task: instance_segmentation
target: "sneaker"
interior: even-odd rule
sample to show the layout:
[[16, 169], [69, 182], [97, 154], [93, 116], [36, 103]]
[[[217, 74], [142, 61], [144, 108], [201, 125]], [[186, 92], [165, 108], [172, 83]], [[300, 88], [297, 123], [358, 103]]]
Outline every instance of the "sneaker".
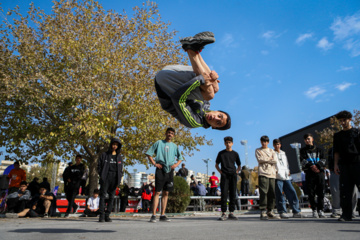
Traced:
[[266, 211], [262, 211], [260, 216], [260, 220], [268, 220], [268, 214], [267, 216]]
[[293, 214], [293, 218], [303, 218], [307, 217], [300, 212], [296, 213]]
[[349, 218], [341, 217], [337, 220], [343, 222], [348, 221], [352, 221], [352, 218]]
[[218, 220], [223, 221], [224, 221], [228, 218], [226, 218], [226, 215], [224, 212]]
[[105, 216], [105, 222], [112, 222], [112, 220], [109, 216]]
[[319, 218], [318, 212], [315, 210], [313, 210], [313, 218]]
[[232, 213], [231, 213], [228, 215], [228, 219], [231, 220], [238, 220], [238, 218]]
[[67, 212], [64, 216], [64, 218], [69, 218], [69, 214]]
[[268, 219], [280, 219], [280, 217], [276, 215], [271, 211], [270, 211], [267, 213]]
[[333, 213], [329, 216], [332, 218], [339, 218], [340, 216], [340, 214], [334, 213]]
[[215, 42], [214, 34], [211, 32], [207, 32], [209, 31], [205, 32], [202, 32], [197, 34], [193, 37], [187, 37], [180, 39], [180, 43], [182, 44], [182, 48], [186, 51], [186, 50], [190, 49], [197, 52], [201, 51], [204, 47], [205, 45], [210, 44]]
[[99, 222], [105, 222], [105, 215], [101, 214], [99, 216]]
[[156, 221], [156, 216], [154, 215], [152, 215], [150, 219], [150, 223], [151, 222], [155, 223]]
[[319, 213], [319, 217], [322, 218], [327, 218], [324, 213], [324, 212], [320, 210]]
[[287, 219], [290, 217], [285, 213], [281, 213], [280, 216], [281, 219]]
[[169, 222], [172, 221], [168, 218], [167, 217], [167, 216], [163, 215], [164, 216], [160, 216], [159, 221]]
[[7, 213], [5, 214], [6, 218], [18, 218], [18, 214], [16, 213]]
[[43, 218], [49, 218], [48, 212], [47, 214], [46, 212], [43, 216]]

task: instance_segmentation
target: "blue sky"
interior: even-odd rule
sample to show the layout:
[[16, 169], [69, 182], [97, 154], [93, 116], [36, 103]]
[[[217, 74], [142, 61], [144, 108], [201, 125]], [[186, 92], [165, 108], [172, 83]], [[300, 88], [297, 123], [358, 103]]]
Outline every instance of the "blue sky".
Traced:
[[[206, 166], [201, 159], [212, 158], [208, 172], [215, 171], [214, 163], [218, 152], [224, 148], [223, 139], [227, 134], [234, 138], [234, 150], [238, 152], [243, 163], [245, 162], [244, 147], [240, 145], [240, 140], [248, 139], [249, 163], [250, 167], [257, 165], [254, 153], [255, 149], [260, 146], [259, 139], [262, 135], [268, 135], [271, 140], [328, 117], [344, 109], [351, 110], [360, 108], [360, 1], [330, 1], [297, 0], [289, 1], [256, 1], [250, 0], [234, 1], [202, 1], [176, 0], [168, 1], [157, 1], [162, 21], [171, 22], [170, 30], [178, 30], [177, 38], [193, 35], [202, 31], [213, 31], [217, 42], [203, 49], [202, 56], [211, 68], [218, 72], [221, 81], [220, 90], [210, 104], [213, 110], [220, 109], [229, 112], [232, 118], [232, 129], [227, 131], [196, 129], [190, 130], [213, 140], [214, 145], [202, 147], [200, 152], [195, 152], [194, 157], [186, 157], [187, 168], [197, 171], [206, 172]], [[114, 1], [102, 0], [101, 3], [105, 9], [113, 9], [118, 12], [124, 10], [131, 15], [133, 6], [140, 5], [145, 1], [131, 0], [122, 0]], [[21, 3], [21, 7], [25, 7], [27, 1], [3, 1], [2, 7], [6, 9]], [[50, 1], [35, 1], [36, 5], [50, 12], [51, 6]], [[135, 166], [139, 170], [145, 170], [144, 166]], [[146, 172], [153, 172], [152, 168]]]

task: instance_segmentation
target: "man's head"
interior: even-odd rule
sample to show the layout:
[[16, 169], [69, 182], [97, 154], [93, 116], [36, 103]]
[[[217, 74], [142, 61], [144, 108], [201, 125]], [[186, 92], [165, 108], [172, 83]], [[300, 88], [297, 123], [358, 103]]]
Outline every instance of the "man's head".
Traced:
[[281, 144], [280, 139], [274, 139], [273, 142], [273, 146], [276, 151], [279, 151], [281, 147]]
[[211, 111], [206, 113], [205, 118], [208, 124], [214, 129], [221, 130], [225, 130], [230, 129], [231, 125], [231, 119], [229, 114], [223, 111]]
[[97, 189], [96, 188], [93, 192], [93, 197], [96, 198], [99, 196], [99, 190]]
[[229, 136], [228, 136], [224, 138], [224, 143], [226, 147], [227, 150], [231, 150], [233, 145], [233, 138]]
[[182, 163], [182, 168], [185, 168], [185, 163]]
[[44, 177], [43, 180], [43, 182], [47, 182], [48, 180], [48, 178]]
[[26, 181], [22, 181], [20, 184], [20, 190], [23, 192], [26, 190], [28, 185]]
[[19, 169], [20, 168], [20, 164], [19, 161], [18, 161], [14, 162], [13, 166], [14, 164], [14, 169]]
[[33, 180], [34, 182], [38, 182], [39, 180], [38, 176], [37, 178], [36, 176]]
[[79, 165], [80, 164], [82, 160], [82, 156], [80, 155], [76, 155], [75, 161], [76, 165]]
[[119, 147], [119, 143], [117, 142], [112, 142], [111, 147], [112, 151], [116, 151]]
[[304, 141], [306, 145], [308, 145], [312, 146], [313, 144], [313, 135], [310, 133], [308, 133], [304, 135]]
[[46, 191], [47, 191], [45, 187], [40, 187], [39, 191], [40, 195], [45, 195]]
[[214, 172], [212, 172], [212, 174], [214, 177], [216, 173]]
[[352, 116], [351, 112], [345, 110], [343, 111], [342, 111], [337, 114], [336, 113], [336, 117], [339, 122], [343, 128], [344, 129], [350, 129], [351, 127]]
[[267, 148], [267, 147], [269, 143], [269, 137], [265, 135], [263, 135], [260, 139], [262, 147], [263, 148]]
[[166, 141], [170, 141], [174, 138], [175, 134], [175, 129], [174, 129], [170, 127], [168, 128], [167, 129], [165, 134], [166, 138]]

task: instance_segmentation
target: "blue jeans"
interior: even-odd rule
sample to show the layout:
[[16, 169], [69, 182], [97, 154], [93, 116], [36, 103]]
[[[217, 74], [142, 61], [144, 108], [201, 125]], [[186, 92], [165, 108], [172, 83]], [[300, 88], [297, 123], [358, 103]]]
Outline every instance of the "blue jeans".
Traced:
[[293, 213], [297, 213], [301, 212], [300, 208], [299, 207], [299, 202], [295, 189], [294, 189], [290, 180], [280, 180], [276, 179], [275, 189], [276, 197], [276, 206], [279, 214], [280, 213], [286, 213], [286, 203], [284, 195], [282, 193], [284, 192], [286, 196], [293, 211]]

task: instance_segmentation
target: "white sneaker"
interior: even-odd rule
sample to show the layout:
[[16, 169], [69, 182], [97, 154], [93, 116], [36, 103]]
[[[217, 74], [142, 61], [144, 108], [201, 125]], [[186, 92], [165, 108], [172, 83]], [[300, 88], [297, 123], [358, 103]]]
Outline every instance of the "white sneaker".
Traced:
[[322, 210], [320, 210], [319, 213], [319, 217], [322, 218], [327, 218]]
[[280, 216], [281, 219], [287, 219], [290, 217], [285, 213], [281, 213]]
[[300, 212], [296, 213], [293, 214], [293, 218], [303, 218], [307, 217]]
[[319, 218], [318, 212], [315, 210], [313, 210], [313, 218]]

